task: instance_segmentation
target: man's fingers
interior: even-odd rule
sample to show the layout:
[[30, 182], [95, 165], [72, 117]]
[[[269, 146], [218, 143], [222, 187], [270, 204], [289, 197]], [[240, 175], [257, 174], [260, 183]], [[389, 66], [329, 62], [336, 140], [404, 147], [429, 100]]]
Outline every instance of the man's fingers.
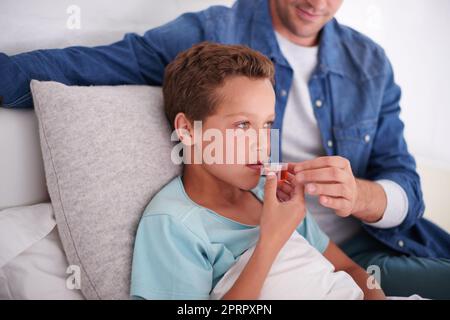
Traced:
[[344, 182], [348, 175], [344, 170], [334, 167], [325, 167], [327, 168], [314, 169], [302, 171], [296, 174], [296, 178], [297, 182], [301, 183], [316, 182]]
[[345, 158], [338, 156], [327, 156], [325, 157], [320, 157], [315, 159], [304, 161], [299, 163], [291, 164], [287, 168], [291, 168], [290, 172], [297, 173], [301, 171], [329, 167], [335, 167], [343, 169], [346, 169], [350, 167], [350, 162]]
[[319, 199], [320, 204], [331, 209], [334, 209], [337, 214], [343, 217], [350, 215], [352, 210], [352, 206], [350, 201], [344, 198], [331, 197], [325, 196], [320, 196]]
[[295, 174], [295, 167], [300, 163], [288, 163], [288, 172], [294, 174]]
[[326, 184], [314, 183], [310, 183], [305, 186], [305, 189], [308, 194], [315, 195], [322, 195], [334, 197], [342, 197], [347, 199], [351, 199], [352, 193], [348, 186], [344, 184]]

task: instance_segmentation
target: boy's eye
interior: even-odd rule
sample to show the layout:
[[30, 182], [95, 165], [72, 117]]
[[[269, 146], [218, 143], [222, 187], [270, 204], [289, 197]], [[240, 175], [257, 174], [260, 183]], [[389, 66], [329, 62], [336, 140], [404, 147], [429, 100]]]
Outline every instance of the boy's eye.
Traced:
[[272, 128], [273, 124], [273, 121], [269, 121], [271, 122], [267, 122], [264, 126], [265, 129], [269, 129]]
[[243, 121], [245, 122], [241, 122], [236, 125], [237, 128], [242, 129], [248, 129], [250, 127], [250, 123], [247, 121]]

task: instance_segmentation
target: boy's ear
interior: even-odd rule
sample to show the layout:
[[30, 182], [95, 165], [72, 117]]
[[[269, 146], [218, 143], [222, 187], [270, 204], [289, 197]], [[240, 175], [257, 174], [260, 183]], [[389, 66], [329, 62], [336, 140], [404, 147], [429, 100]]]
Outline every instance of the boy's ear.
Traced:
[[193, 129], [191, 121], [190, 121], [184, 113], [178, 113], [175, 118], [174, 121], [174, 128], [179, 138], [182, 143], [188, 145], [192, 145], [193, 143], [192, 139], [193, 135]]

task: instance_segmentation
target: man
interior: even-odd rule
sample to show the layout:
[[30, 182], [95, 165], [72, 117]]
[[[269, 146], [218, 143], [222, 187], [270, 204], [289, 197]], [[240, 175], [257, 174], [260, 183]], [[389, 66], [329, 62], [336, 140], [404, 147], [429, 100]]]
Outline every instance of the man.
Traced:
[[127, 34], [123, 40], [111, 45], [92, 48], [76, 47], [59, 50], [41, 50], [9, 57], [0, 53], [0, 92], [5, 107], [17, 108], [32, 106], [28, 83], [32, 79], [57, 81], [71, 85], [89, 85], [140, 84], [161, 85], [165, 66], [180, 52], [203, 40], [229, 44], [236, 43], [245, 44], [267, 55], [275, 64], [276, 117], [274, 127], [281, 130], [281, 157], [283, 161], [297, 163], [290, 167], [298, 182], [305, 184], [308, 195], [308, 205], [322, 228], [352, 258], [363, 267], [381, 271], [380, 283], [387, 295], [407, 296], [416, 293], [428, 298], [450, 298], [450, 237], [446, 232], [422, 218], [424, 207], [419, 177], [416, 172], [414, 158], [409, 154], [403, 135], [403, 124], [399, 118], [401, 89], [395, 84], [392, 68], [383, 50], [368, 38], [347, 27], [342, 26], [333, 17], [344, 0], [238, 0], [232, 8], [215, 7], [196, 13], [188, 13], [163, 26], [150, 30], [142, 36]]

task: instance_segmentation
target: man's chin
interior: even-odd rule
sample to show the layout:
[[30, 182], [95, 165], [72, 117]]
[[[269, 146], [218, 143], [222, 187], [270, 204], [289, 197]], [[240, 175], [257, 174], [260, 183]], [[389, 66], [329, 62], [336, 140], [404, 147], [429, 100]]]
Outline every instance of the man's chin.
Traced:
[[317, 27], [312, 24], [314, 23], [301, 23], [297, 24], [296, 29], [294, 33], [297, 37], [302, 38], [311, 38], [316, 37], [319, 33], [321, 29], [321, 28], [318, 29]]

